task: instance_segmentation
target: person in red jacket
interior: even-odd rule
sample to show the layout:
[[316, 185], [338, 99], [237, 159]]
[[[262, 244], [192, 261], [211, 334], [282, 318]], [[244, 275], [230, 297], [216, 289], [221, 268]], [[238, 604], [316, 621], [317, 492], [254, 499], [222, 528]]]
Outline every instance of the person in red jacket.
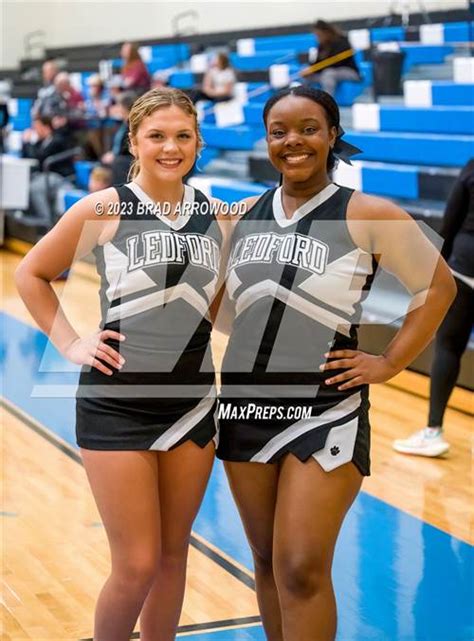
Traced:
[[130, 42], [126, 42], [122, 45], [121, 52], [121, 57], [123, 61], [123, 65], [121, 71], [123, 82], [123, 88], [141, 94], [150, 89], [151, 80], [150, 75], [141, 57], [136, 44]]

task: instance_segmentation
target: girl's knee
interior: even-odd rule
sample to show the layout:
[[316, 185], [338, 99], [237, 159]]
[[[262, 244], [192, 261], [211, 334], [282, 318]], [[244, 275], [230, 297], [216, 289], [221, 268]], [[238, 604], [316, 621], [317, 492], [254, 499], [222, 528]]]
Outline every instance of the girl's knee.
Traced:
[[112, 565], [112, 577], [117, 584], [122, 585], [128, 590], [149, 588], [155, 579], [159, 565], [159, 555], [155, 553], [143, 553], [128, 556], [120, 561], [113, 560]]
[[306, 555], [294, 552], [290, 552], [289, 554], [278, 554], [274, 560], [274, 570], [275, 578], [279, 593], [282, 598], [300, 599], [305, 600], [313, 597], [326, 588], [331, 584], [331, 569], [330, 564], [324, 563], [322, 559], [311, 555]]

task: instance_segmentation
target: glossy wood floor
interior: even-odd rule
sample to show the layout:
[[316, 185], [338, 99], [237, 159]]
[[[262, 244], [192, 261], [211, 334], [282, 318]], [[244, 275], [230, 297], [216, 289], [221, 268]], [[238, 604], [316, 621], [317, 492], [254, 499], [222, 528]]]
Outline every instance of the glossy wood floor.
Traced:
[[[25, 639], [56, 641], [90, 637], [94, 603], [100, 588], [107, 575], [109, 560], [105, 536], [82, 468], [74, 458], [76, 454], [70, 446], [62, 444], [64, 452], [54, 445], [58, 438], [50, 434], [50, 440], [32, 429], [31, 420], [7, 409], [2, 412], [2, 481], [3, 489], [2, 536], [3, 552], [2, 603], [4, 626], [1, 639], [5, 641]], [[472, 455], [472, 416], [454, 409], [447, 409], [446, 434], [453, 447], [444, 459], [425, 459], [400, 455], [391, 450], [392, 439], [407, 435], [425, 424], [427, 409], [426, 399], [389, 385], [374, 385], [371, 394], [372, 450], [372, 476], [363, 483], [366, 492], [468, 543], [474, 544], [473, 520], [474, 508], [471, 471]], [[258, 612], [253, 591], [201, 552], [197, 545], [191, 548], [187, 590], [181, 625], [256, 616]], [[97, 286], [86, 274], [73, 273], [67, 282], [55, 285], [67, 315], [80, 334], [95, 330], [99, 316]], [[27, 323], [34, 323], [15, 292], [11, 275], [20, 258], [16, 255], [3, 251], [3, 311]], [[216, 355], [222, 354], [225, 344], [224, 336], [216, 334], [214, 344]], [[458, 391], [460, 405], [466, 409], [473, 400], [465, 391]], [[410, 385], [421, 390], [426, 383], [422, 377], [410, 377]], [[96, 308], [84, 310], [85, 300], [97, 300]], [[70, 540], [75, 542], [76, 557], [71, 556]]]

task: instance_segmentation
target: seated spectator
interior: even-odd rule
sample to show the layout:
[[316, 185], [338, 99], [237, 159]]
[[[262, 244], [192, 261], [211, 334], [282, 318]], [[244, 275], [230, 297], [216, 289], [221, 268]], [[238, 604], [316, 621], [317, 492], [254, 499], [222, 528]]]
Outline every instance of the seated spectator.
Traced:
[[113, 185], [122, 184], [127, 181], [128, 172], [133, 159], [132, 155], [129, 148], [129, 140], [128, 117], [132, 106], [136, 98], [136, 94], [132, 92], [125, 92], [117, 97], [116, 111], [115, 116], [119, 118], [122, 122], [114, 136], [111, 150], [102, 156], [102, 163], [111, 167], [113, 175]]
[[37, 97], [32, 109], [32, 117], [52, 114], [45, 111], [45, 104], [47, 104], [47, 100], [55, 91], [54, 80], [59, 71], [59, 68], [57, 64], [54, 60], [50, 60], [43, 63], [42, 68], [43, 86], [39, 89]]
[[214, 102], [230, 101], [233, 97], [236, 80], [235, 70], [231, 67], [228, 55], [222, 52], [217, 54], [211, 66], [204, 76], [201, 90], [192, 91], [191, 97], [194, 102], [201, 100], [210, 100]]
[[105, 87], [104, 83], [98, 74], [94, 74], [89, 77], [87, 82], [89, 89], [89, 96], [85, 102], [86, 115], [89, 117], [107, 118], [110, 102], [105, 93]]
[[69, 74], [66, 72], [61, 72], [56, 75], [54, 82], [56, 93], [60, 98], [65, 106], [65, 110], [60, 114], [67, 118], [69, 124], [76, 127], [83, 125], [85, 112], [85, 102], [81, 92], [75, 89], [71, 84]]
[[149, 73], [141, 57], [136, 44], [129, 42], [122, 44], [121, 53], [121, 57], [123, 61], [121, 72], [124, 90], [135, 92], [136, 97], [149, 90], [151, 81]]
[[[312, 83], [319, 83], [323, 90], [334, 96], [337, 88], [337, 84], [344, 80], [349, 80], [356, 81], [360, 80], [360, 75], [353, 54], [349, 56], [331, 63], [320, 71], [305, 76], [305, 82]], [[315, 63], [322, 62], [344, 52], [353, 50], [346, 36], [336, 27], [322, 20], [317, 20], [313, 26], [313, 32], [319, 44], [318, 49], [318, 54]]]
[[74, 167], [72, 155], [66, 158], [60, 159], [49, 167], [46, 161], [56, 155], [71, 150], [75, 145], [66, 128], [53, 129], [52, 119], [46, 116], [37, 116], [33, 122], [33, 129], [26, 130], [23, 135], [23, 142], [22, 157], [37, 160], [37, 166], [33, 168], [30, 183], [30, 202], [29, 213], [48, 223], [52, 223], [60, 213], [57, 206], [57, 198], [59, 191], [65, 188], [74, 188], [71, 181], [74, 174]]
[[[23, 132], [23, 142], [22, 157], [38, 160], [37, 170], [43, 171], [45, 161], [52, 156], [70, 149], [75, 145], [66, 128], [61, 128], [57, 129], [53, 127], [53, 123], [51, 118], [47, 116], [38, 116], [33, 120], [33, 129], [28, 129]], [[73, 161], [70, 158], [54, 164], [54, 172], [64, 176], [68, 176], [74, 173]]]
[[89, 177], [88, 188], [89, 192], [91, 193], [106, 189], [112, 186], [112, 171], [109, 167], [101, 166], [96, 166], [92, 171]]
[[108, 147], [107, 142], [110, 139], [113, 132], [111, 127], [106, 120], [110, 114], [111, 106], [111, 98], [107, 97], [105, 89], [105, 85], [98, 74], [91, 75], [87, 82], [89, 89], [89, 96], [85, 102], [85, 113], [87, 121], [87, 132], [82, 143], [85, 158], [92, 161], [100, 159]]
[[84, 117], [85, 109], [83, 96], [71, 84], [68, 72], [58, 72], [54, 78], [53, 89], [44, 94], [37, 106], [33, 110], [33, 118], [37, 115], [47, 117], [52, 119], [53, 128], [58, 129], [62, 127], [69, 126], [74, 129], [79, 128], [84, 125]]

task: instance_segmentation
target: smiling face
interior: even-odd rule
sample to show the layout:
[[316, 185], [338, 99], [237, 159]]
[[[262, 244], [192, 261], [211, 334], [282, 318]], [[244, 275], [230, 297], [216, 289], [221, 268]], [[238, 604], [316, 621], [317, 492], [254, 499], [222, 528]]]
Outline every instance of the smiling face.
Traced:
[[159, 181], [171, 181], [180, 180], [191, 170], [196, 158], [198, 140], [194, 116], [185, 112], [179, 107], [174, 105], [159, 108], [150, 115], [144, 118], [139, 126], [135, 137], [131, 138], [132, 153], [140, 162], [140, 171]]
[[266, 122], [268, 151], [270, 160], [275, 167], [284, 177], [288, 181], [298, 183], [309, 183], [320, 180], [327, 175], [327, 160], [330, 149], [335, 144], [336, 134], [336, 128], [329, 126], [325, 110], [321, 105], [308, 98], [300, 96], [289, 95], [276, 102], [268, 113]]

